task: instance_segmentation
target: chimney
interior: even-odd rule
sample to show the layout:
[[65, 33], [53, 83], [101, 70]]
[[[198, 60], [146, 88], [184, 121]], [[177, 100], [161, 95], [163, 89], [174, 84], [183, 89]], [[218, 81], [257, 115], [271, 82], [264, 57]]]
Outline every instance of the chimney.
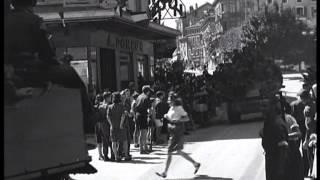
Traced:
[[193, 10], [193, 6], [190, 6], [189, 8], [191, 13], [192, 11], [193, 13], [194, 8]]

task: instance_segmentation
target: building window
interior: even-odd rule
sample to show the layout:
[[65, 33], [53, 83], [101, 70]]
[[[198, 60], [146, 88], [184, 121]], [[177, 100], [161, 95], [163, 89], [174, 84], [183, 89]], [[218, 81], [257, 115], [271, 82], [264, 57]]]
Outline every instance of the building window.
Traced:
[[230, 12], [232, 13], [236, 12], [236, 8], [234, 4], [230, 4]]
[[282, 3], [287, 3], [287, 0], [282, 0]]
[[70, 64], [76, 71], [85, 84], [86, 85], [88, 85], [89, 81], [88, 65], [87, 54], [87, 47], [70, 47], [72, 48], [67, 48], [67, 54], [71, 55], [73, 59], [72, 60], [70, 63]]
[[302, 0], [297, 0], [297, 2], [302, 2]]
[[145, 79], [146, 79], [147, 73], [145, 71], [146, 67], [145, 64], [147, 60], [147, 57], [146, 57], [142, 55], [138, 55], [136, 56], [137, 60], [138, 74], [138, 78], [140, 75]]
[[149, 64], [150, 78], [153, 79], [154, 77], [154, 69], [155, 65], [154, 64], [154, 60], [152, 56], [150, 56], [149, 59]]
[[316, 7], [311, 7], [311, 14], [312, 18], [316, 17]]
[[136, 10], [137, 12], [141, 12], [142, 11], [141, 4], [141, 0], [136, 0]]
[[272, 2], [272, 0], [267, 0], [267, 4], [271, 4]]
[[299, 16], [303, 16], [304, 14], [303, 9], [304, 11], [303, 7], [296, 7], [296, 14]]

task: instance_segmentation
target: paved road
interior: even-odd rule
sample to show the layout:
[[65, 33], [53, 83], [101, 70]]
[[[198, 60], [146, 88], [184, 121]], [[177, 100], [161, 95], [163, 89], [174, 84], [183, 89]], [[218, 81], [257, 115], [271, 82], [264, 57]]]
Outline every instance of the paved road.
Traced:
[[[196, 175], [193, 174], [193, 166], [187, 161], [178, 156], [174, 156], [171, 166], [168, 173], [167, 179], [180, 179], [184, 180], [195, 179], [228, 180], [265, 180], [263, 148], [261, 146], [261, 140], [258, 136], [258, 132], [262, 126], [262, 122], [252, 122], [234, 125], [222, 125], [196, 130], [186, 137], [185, 151], [190, 154], [196, 160], [202, 163], [201, 167]], [[103, 180], [107, 179], [116, 180], [156, 180], [161, 178], [157, 177], [154, 172], [163, 170], [166, 154], [166, 149], [164, 145], [154, 147], [155, 151], [148, 155], [140, 155], [137, 149], [132, 149], [133, 161], [120, 163], [104, 162], [98, 160], [98, 155], [96, 149], [89, 152], [93, 159], [92, 165], [97, 168], [98, 173], [90, 175], [72, 175], [71, 177], [78, 180]]]
[[[223, 125], [211, 127], [194, 131], [192, 134], [186, 137], [185, 151], [202, 163], [202, 165], [197, 175], [193, 175], [193, 166], [179, 156], [174, 157], [172, 164], [169, 170], [167, 179], [179, 179], [183, 180], [196, 179], [227, 180], [265, 180], [264, 161], [263, 150], [261, 146], [261, 140], [258, 136], [258, 132], [262, 126], [262, 122], [253, 122], [234, 125]], [[154, 152], [148, 155], [140, 155], [137, 149], [132, 149], [133, 161], [129, 162], [121, 163], [103, 162], [98, 160], [97, 149], [89, 151], [93, 159], [92, 164], [99, 172], [92, 175], [72, 175], [71, 177], [77, 180], [139, 180], [156, 180], [161, 178], [157, 177], [154, 172], [163, 170], [166, 154], [166, 146], [154, 146]], [[289, 102], [296, 99], [296, 94], [302, 86], [301, 78], [295, 78], [301, 74], [292, 74], [288, 75], [284, 75], [284, 83]]]

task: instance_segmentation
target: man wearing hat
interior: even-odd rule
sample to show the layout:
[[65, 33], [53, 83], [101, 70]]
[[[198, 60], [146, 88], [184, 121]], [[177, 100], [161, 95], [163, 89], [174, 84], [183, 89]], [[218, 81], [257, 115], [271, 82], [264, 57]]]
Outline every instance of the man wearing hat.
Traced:
[[[292, 115], [297, 121], [297, 122], [299, 125], [301, 133], [301, 139], [300, 143], [306, 140], [306, 128], [304, 112], [305, 107], [307, 106], [311, 107], [312, 110], [313, 108], [312, 112], [315, 112], [315, 105], [311, 98], [310, 93], [309, 91], [305, 89], [301, 89], [297, 95], [299, 96], [299, 98], [291, 103], [292, 111]], [[307, 149], [303, 149], [302, 152], [303, 156], [304, 176], [307, 177], [309, 169], [309, 166], [308, 153]]]
[[150, 97], [152, 92], [153, 94], [153, 89], [148, 85], [144, 85], [142, 88], [142, 92], [138, 97], [136, 101], [136, 105], [135, 109], [136, 115], [136, 122], [140, 131], [139, 140], [140, 150], [140, 154], [148, 154], [147, 141], [147, 134], [148, 124], [147, 120], [148, 116], [148, 110], [151, 106], [151, 104]]

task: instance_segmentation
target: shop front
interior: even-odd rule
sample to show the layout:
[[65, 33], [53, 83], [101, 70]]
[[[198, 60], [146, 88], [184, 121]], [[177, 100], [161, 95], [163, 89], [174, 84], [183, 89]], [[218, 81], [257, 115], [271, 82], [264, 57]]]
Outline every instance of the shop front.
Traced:
[[[72, 58], [70, 65], [74, 67], [87, 86], [89, 91], [94, 94], [105, 90], [109, 90], [113, 91], [127, 88], [130, 82], [133, 82], [138, 89], [138, 82], [141, 78], [146, 82], [152, 81], [153, 77], [154, 61], [155, 54], [154, 49], [155, 48], [154, 41], [160, 39], [175, 39], [179, 32], [168, 28], [169, 31], [161, 25], [153, 25], [153, 29], [146, 25], [141, 25], [115, 17], [111, 18], [94, 18], [88, 19], [88, 17], [80, 19], [66, 20], [67, 29], [62, 28], [60, 19], [51, 19], [47, 17], [45, 19], [48, 29], [53, 35], [53, 40], [56, 50], [57, 58], [60, 59], [69, 54]], [[160, 26], [162, 28], [154, 28]], [[42, 17], [46, 17], [44, 14]]]

